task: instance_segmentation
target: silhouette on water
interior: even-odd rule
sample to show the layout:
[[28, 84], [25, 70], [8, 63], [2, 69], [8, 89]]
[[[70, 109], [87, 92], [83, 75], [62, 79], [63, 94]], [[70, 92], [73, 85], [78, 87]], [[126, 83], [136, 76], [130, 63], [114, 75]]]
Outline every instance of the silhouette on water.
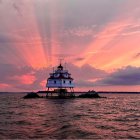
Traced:
[[[50, 97], [47, 93], [47, 95], [46, 98], [51, 99], [64, 99], [79, 98], [104, 98], [100, 96], [99, 95], [96, 91], [91, 90], [93, 91], [89, 91], [83, 94], [78, 95], [80, 96], [75, 96], [75, 94], [69, 94], [68, 95], [67, 90], [59, 90], [59, 93], [57, 93], [57, 96], [52, 96], [52, 93]], [[39, 96], [36, 92], [31, 92], [29, 93], [23, 97], [24, 99], [37, 98], [43, 98], [43, 96]]]

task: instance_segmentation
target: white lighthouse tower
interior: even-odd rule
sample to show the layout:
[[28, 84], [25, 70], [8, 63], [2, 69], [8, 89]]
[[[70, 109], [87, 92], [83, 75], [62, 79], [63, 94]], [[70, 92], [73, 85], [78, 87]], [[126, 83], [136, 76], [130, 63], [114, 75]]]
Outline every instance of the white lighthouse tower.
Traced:
[[[60, 94], [58, 95], [65, 96], [74, 95], [74, 85], [73, 80], [74, 80], [71, 76], [71, 74], [67, 71], [69, 70], [64, 69], [61, 63], [60, 64], [55, 71], [54, 69], [52, 73], [50, 73], [50, 77], [47, 80], [47, 82], [46, 87], [48, 88], [47, 97], [49, 92], [50, 94], [49, 90], [51, 89], [54, 89], [54, 91], [60, 91], [58, 93]], [[70, 90], [70, 92], [66, 92], [68, 91], [69, 88]]]

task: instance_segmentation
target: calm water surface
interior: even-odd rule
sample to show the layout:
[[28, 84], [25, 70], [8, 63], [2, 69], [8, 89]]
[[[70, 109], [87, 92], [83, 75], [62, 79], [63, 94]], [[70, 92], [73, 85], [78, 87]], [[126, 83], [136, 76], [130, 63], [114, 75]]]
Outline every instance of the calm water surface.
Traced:
[[60, 100], [52, 99], [31, 99], [25, 100], [20, 98], [24, 96], [23, 94], [0, 94], [0, 139], [37, 139], [35, 138], [47, 139], [51, 138], [56, 139], [140, 139], [140, 95], [134, 95], [128, 94], [129, 95], [117, 94], [102, 95], [108, 97], [107, 99], [58, 99]]

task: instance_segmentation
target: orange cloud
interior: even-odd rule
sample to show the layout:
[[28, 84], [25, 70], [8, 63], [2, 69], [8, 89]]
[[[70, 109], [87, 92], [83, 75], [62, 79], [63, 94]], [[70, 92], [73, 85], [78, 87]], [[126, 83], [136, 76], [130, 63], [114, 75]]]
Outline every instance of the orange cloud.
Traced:
[[[87, 63], [98, 68], [109, 70], [123, 66], [124, 66], [134, 63], [129, 61], [134, 61], [129, 59], [133, 54], [134, 53], [139, 52], [138, 46], [139, 34], [134, 34], [132, 33], [133, 36], [126, 36], [124, 37], [123, 35], [126, 30], [127, 29], [132, 26], [133, 20], [131, 19], [124, 20], [120, 19], [119, 21], [116, 21], [116, 23], [110, 23], [97, 34], [96, 39], [93, 40], [93, 43], [92, 41], [81, 55], [85, 57], [84, 61], [76, 62], [76, 64], [81, 66], [82, 65], [86, 63]], [[137, 63], [137, 65], [140, 65], [140, 64]], [[135, 48], [133, 47], [134, 45], [135, 47]]]

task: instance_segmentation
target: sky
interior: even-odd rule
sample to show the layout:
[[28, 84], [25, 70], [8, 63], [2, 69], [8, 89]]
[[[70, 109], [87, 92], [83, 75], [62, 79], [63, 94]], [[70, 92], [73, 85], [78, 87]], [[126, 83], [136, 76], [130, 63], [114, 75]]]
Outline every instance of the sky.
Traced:
[[67, 68], [71, 73], [75, 83], [76, 90], [85, 90], [94, 89], [100, 91], [140, 91], [140, 11], [140, 0], [0, 0], [0, 91], [30, 91], [45, 90], [46, 81], [53, 67], [56, 67], [59, 63], [59, 58], [64, 58], [63, 63], [67, 62]]

